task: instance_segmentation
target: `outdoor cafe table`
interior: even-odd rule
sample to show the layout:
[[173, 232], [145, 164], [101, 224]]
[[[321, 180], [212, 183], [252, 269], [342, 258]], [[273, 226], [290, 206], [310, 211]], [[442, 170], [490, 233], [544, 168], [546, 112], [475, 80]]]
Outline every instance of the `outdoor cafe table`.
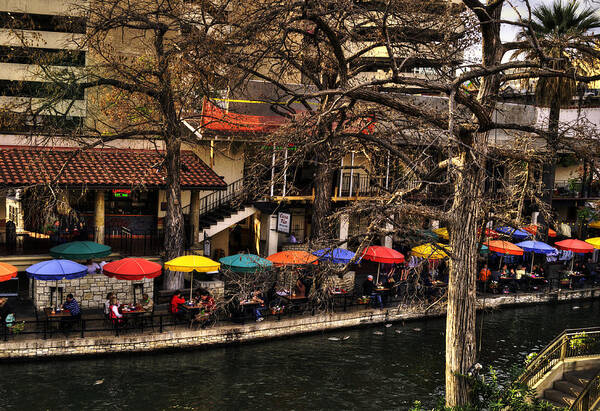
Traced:
[[343, 311], [345, 312], [347, 308], [347, 299], [349, 295], [350, 294], [346, 291], [336, 290], [329, 290], [329, 294], [332, 298], [333, 299], [332, 303], [333, 309], [335, 306], [335, 300], [343, 299]]
[[280, 298], [286, 301], [287, 301], [291, 308], [298, 308], [299, 311], [301, 307], [305, 307], [307, 306], [309, 301], [308, 297], [304, 296], [299, 296], [287, 294], [278, 294]]
[[49, 325], [50, 325], [51, 320], [65, 320], [68, 318], [72, 318], [70, 311], [68, 310], [63, 309], [58, 312], [52, 312], [52, 308], [48, 307], [43, 310], [45, 314], [46, 319], [45, 322], [45, 330], [49, 331], [50, 330], [51, 330]]

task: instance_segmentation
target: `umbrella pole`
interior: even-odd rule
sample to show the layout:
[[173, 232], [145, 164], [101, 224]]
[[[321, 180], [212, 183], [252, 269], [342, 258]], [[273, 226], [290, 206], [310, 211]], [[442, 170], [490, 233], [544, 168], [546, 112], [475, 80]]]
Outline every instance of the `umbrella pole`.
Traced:
[[571, 262], [571, 267], [570, 271], [573, 272], [574, 262], [575, 257], [575, 253], [573, 253], [573, 256]]
[[533, 273], [534, 257], [534, 253], [532, 250], [532, 259], [530, 273], [531, 274]]
[[194, 270], [192, 270], [191, 273], [190, 291], [190, 295], [189, 300], [190, 302], [192, 299], [193, 284]]
[[58, 306], [58, 301], [59, 285], [59, 281], [56, 282], [55, 297], [55, 307], [57, 310]]
[[378, 265], [377, 278], [376, 283], [379, 284], [379, 280], [380, 272], [381, 263], [378, 263]]
[[502, 266], [502, 262], [503, 260], [504, 254], [501, 254], [501, 257], [500, 257], [498, 270], [501, 270]]

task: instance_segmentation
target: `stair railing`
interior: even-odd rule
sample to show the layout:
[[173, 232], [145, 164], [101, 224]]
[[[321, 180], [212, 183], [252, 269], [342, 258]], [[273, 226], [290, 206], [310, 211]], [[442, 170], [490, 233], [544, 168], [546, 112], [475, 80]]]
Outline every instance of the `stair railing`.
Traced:
[[596, 409], [596, 405], [600, 398], [600, 369], [590, 380], [586, 385], [583, 390], [579, 395], [574, 403], [571, 405], [570, 410], [581, 411], [585, 411], [589, 410]]
[[546, 374], [557, 364], [567, 359], [592, 355], [600, 355], [600, 327], [591, 327], [593, 328], [572, 329], [568, 329], [564, 331], [559, 335], [538, 354], [528, 365], [517, 381], [530, 387], [532, 387], [544, 378]]
[[227, 185], [226, 190], [215, 191], [205, 196], [200, 199], [200, 217], [201, 217], [217, 209], [222, 206], [230, 203], [241, 198], [245, 193], [244, 186], [245, 178], [241, 178]]

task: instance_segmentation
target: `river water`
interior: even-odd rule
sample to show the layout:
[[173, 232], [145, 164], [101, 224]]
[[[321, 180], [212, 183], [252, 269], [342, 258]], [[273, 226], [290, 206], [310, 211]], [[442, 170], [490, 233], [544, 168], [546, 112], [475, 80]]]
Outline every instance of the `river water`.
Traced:
[[[444, 319], [395, 324], [391, 327], [377, 326], [241, 346], [176, 353], [110, 357], [99, 359], [4, 364], [0, 366], [0, 410], [80, 409], [86, 410], [223, 409], [296, 409], [408, 409], [415, 399], [431, 406], [442, 393], [444, 358]], [[565, 328], [574, 328], [598, 325], [599, 302], [589, 302], [517, 308], [487, 313], [483, 317], [483, 341], [480, 362], [486, 367], [492, 365], [503, 375], [514, 362], [521, 362], [527, 353], [542, 348]], [[329, 341], [330, 337], [351, 337], [345, 341]]]

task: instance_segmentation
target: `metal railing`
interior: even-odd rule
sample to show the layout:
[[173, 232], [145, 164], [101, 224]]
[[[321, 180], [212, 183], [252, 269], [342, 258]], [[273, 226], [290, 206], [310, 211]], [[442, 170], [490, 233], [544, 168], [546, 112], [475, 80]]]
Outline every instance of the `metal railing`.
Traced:
[[565, 330], [558, 336], [539, 353], [537, 357], [528, 364], [523, 374], [519, 377], [518, 382], [526, 385], [532, 387], [544, 378], [549, 371], [557, 364], [571, 358], [583, 357], [593, 355], [600, 355], [600, 327], [592, 327], [594, 328], [571, 329]]
[[[201, 217], [223, 206], [238, 200], [242, 199], [245, 193], [245, 178], [241, 178], [227, 185], [226, 190], [215, 191], [205, 196], [200, 199], [200, 217]], [[199, 222], [191, 222], [192, 225]]]
[[584, 411], [590, 410], [596, 408], [596, 405], [600, 399], [600, 369], [588, 383], [576, 400], [571, 406], [569, 410]]

